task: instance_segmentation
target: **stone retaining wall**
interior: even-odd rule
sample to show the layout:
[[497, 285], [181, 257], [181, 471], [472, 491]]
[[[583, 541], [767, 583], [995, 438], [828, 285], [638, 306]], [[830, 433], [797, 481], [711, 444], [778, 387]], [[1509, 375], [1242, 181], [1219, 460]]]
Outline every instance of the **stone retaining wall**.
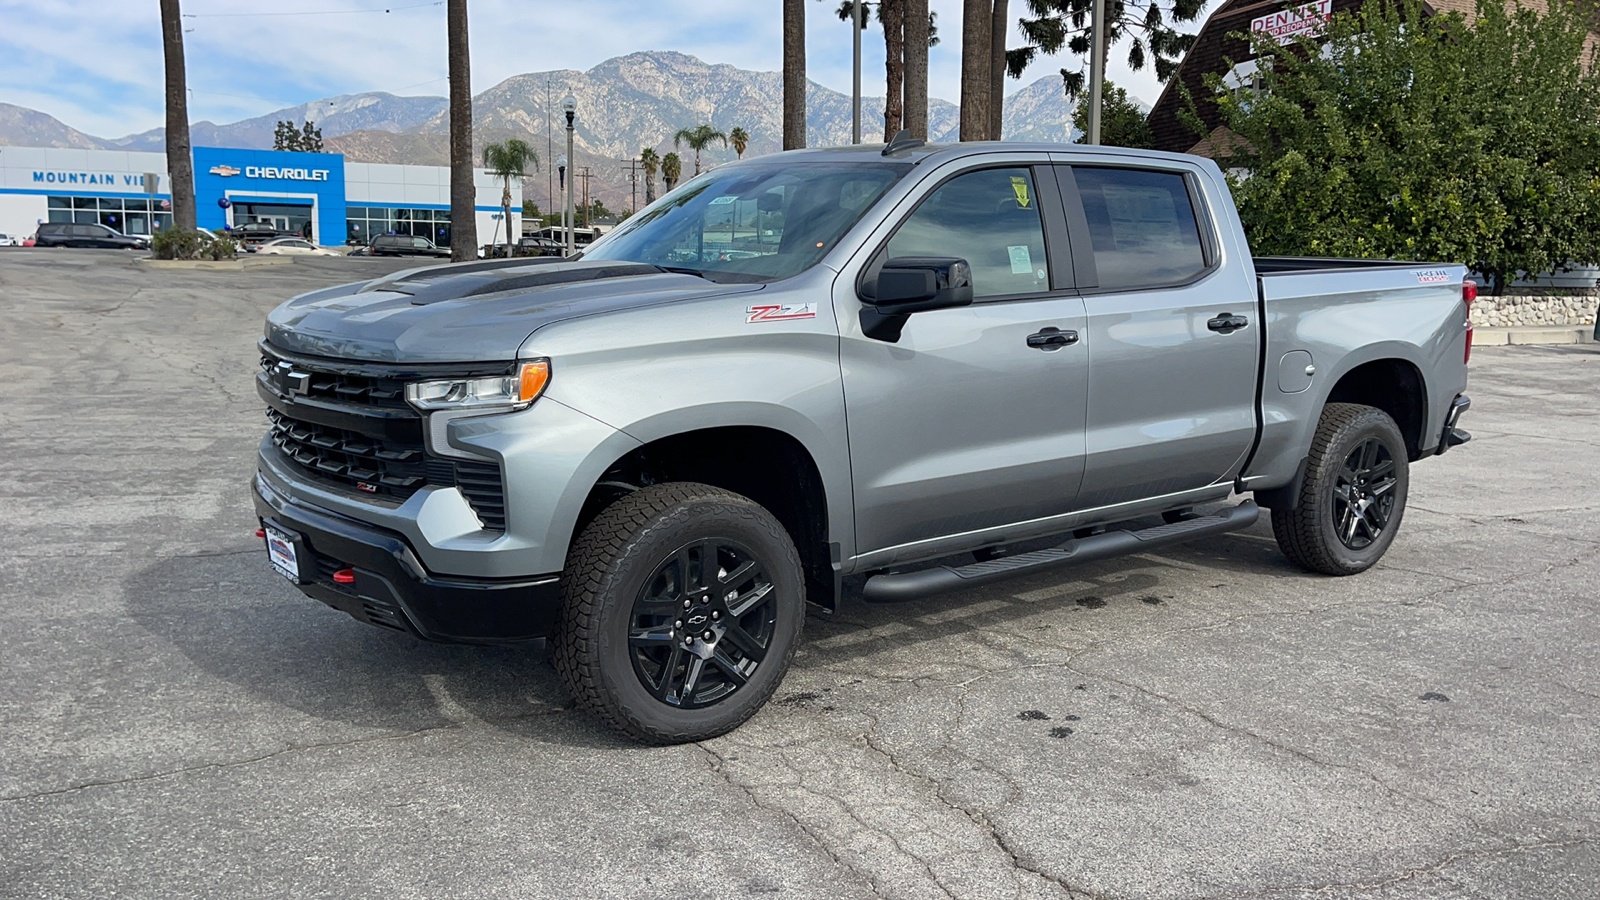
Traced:
[[1471, 318], [1475, 326], [1489, 328], [1524, 327], [1528, 326], [1593, 325], [1600, 299], [1593, 295], [1567, 296], [1514, 296], [1510, 295], [1495, 297], [1480, 294], [1473, 304]]

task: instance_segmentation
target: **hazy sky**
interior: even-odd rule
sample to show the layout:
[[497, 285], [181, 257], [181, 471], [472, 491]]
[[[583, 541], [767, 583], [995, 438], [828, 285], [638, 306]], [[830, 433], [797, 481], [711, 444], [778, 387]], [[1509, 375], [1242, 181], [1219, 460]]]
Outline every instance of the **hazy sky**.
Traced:
[[[412, 95], [447, 93], [444, 1], [396, 0], [386, 5], [375, 0], [183, 0], [192, 119], [226, 123], [326, 96], [373, 91]], [[781, 66], [781, 0], [471, 0], [473, 89], [476, 94], [514, 74], [551, 69], [587, 69], [608, 58], [642, 50], [674, 50], [747, 69], [777, 71]], [[0, 0], [0, 101], [42, 110], [78, 129], [102, 137], [117, 137], [163, 125], [163, 68], [157, 0]], [[838, 0], [807, 2], [808, 74], [812, 80], [847, 94], [850, 89], [850, 31], [834, 14]], [[953, 102], [959, 99], [960, 0], [931, 0], [943, 41], [930, 54], [930, 93]], [[874, 96], [883, 93], [882, 33], [873, 25], [864, 36], [864, 92]], [[1129, 73], [1114, 51], [1109, 76], [1149, 104], [1160, 94], [1152, 72]], [[1008, 82], [1008, 90], [1081, 62], [1065, 56], [1037, 60], [1020, 82]], [[1013, 21], [1024, 6], [1023, 0], [1011, 0]]]

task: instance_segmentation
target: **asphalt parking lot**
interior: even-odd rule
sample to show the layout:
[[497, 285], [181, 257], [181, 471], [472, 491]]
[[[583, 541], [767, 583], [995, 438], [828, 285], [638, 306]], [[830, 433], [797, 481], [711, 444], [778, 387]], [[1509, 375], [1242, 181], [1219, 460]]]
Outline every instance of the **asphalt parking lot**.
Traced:
[[1414, 467], [1404, 530], [1383, 564], [1359, 578], [1327, 579], [1293, 570], [1272, 544], [1270, 527], [912, 605], [873, 608], [850, 596], [836, 616], [812, 615], [794, 668], [769, 708], [736, 733], [701, 745], [648, 749], [620, 742], [574, 713], [542, 649], [430, 646], [359, 624], [302, 596], [271, 572], [256, 538], [247, 485], [265, 420], [251, 385], [262, 314], [293, 293], [407, 267], [399, 260], [315, 259], [248, 271], [146, 271], [115, 251], [0, 251], [0, 897], [592, 897], [1592, 898], [1600, 894], [1600, 355], [1597, 346], [1478, 348], [1473, 354], [1471, 444]]

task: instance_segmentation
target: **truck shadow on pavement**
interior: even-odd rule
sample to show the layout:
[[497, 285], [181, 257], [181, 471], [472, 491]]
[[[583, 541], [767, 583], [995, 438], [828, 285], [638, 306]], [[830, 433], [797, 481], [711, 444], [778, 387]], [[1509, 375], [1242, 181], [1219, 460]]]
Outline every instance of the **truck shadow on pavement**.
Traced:
[[[572, 701], [549, 663], [544, 642], [497, 646], [437, 645], [362, 624], [305, 596], [272, 574], [263, 556], [253, 550], [163, 559], [131, 577], [124, 592], [129, 613], [140, 626], [167, 641], [200, 671], [269, 702], [322, 719], [363, 728], [404, 733], [477, 721], [535, 741], [595, 748], [626, 745], [572, 710]], [[872, 605], [861, 602], [860, 579], [849, 579], [838, 612], [810, 614], [794, 673], [835, 666], [886, 651], [971, 636], [980, 630], [1020, 630], [1019, 620], [1054, 613], [1070, 626], [1070, 612], [1097, 612], [1097, 625], [1170, 601], [1172, 585], [1189, 578], [1220, 589], [1229, 581], [1301, 576], [1267, 544], [1247, 533], [1165, 550], [1160, 559], [1133, 557], [1018, 579], [969, 592], [898, 605]]]

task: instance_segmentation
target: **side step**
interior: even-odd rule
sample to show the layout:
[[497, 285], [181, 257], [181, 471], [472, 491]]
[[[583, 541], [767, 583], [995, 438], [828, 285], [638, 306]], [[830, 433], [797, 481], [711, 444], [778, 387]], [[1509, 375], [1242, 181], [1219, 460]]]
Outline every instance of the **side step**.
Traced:
[[955, 567], [943, 566], [907, 572], [876, 575], [868, 579], [863, 590], [865, 601], [876, 603], [903, 602], [942, 593], [960, 590], [1024, 575], [1145, 551], [1158, 547], [1248, 528], [1258, 520], [1259, 509], [1253, 501], [1246, 501], [1238, 506], [1212, 514], [1136, 531], [1112, 531], [1070, 541], [1057, 547]]

